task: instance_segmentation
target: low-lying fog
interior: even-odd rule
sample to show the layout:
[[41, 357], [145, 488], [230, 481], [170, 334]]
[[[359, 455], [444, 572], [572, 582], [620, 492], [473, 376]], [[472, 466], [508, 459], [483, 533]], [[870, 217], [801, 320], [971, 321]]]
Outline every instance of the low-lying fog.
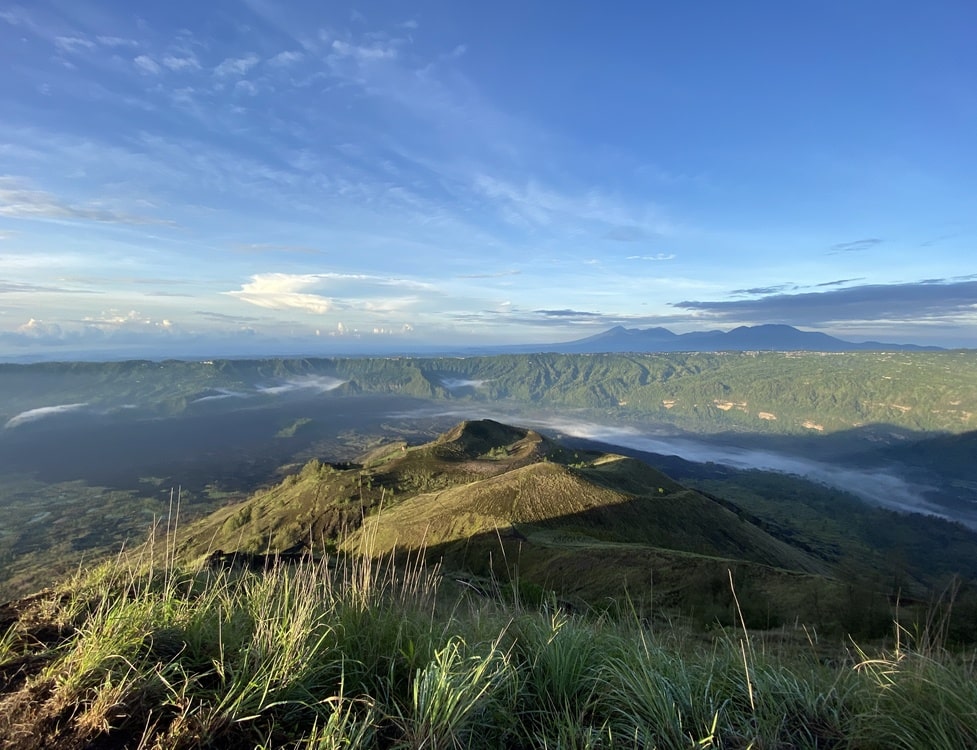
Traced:
[[463, 419], [489, 418], [533, 428], [557, 437], [563, 435], [658, 455], [675, 456], [694, 463], [714, 463], [734, 468], [777, 472], [801, 477], [820, 484], [852, 493], [868, 502], [899, 511], [922, 513], [960, 522], [977, 530], [977, 511], [969, 513], [932, 502], [926, 496], [937, 488], [909, 481], [893, 466], [862, 468], [847, 467], [771, 450], [737, 447], [703, 438], [699, 439], [669, 432], [668, 428], [643, 430], [632, 426], [604, 424], [556, 415], [535, 415], [531, 418], [480, 408], [477, 414], [465, 409], [451, 410], [423, 409], [417, 416]]
[[949, 514], [947, 509], [926, 499], [924, 494], [936, 488], [911, 483], [899, 475], [895, 468], [855, 469], [766, 450], [740, 448], [682, 437], [664, 436], [643, 432], [637, 428], [605, 425], [554, 418], [539, 421], [538, 426], [561, 434], [661, 455], [672, 455], [697, 463], [715, 463], [739, 469], [750, 469], [783, 473], [802, 477], [821, 484], [850, 492], [869, 502], [900, 511], [924, 513], [962, 522], [977, 529], [977, 514], [967, 519]]
[[11, 429], [23, 424], [27, 424], [42, 419], [80, 410], [88, 406], [86, 402], [80, 403], [64, 404], [41, 407], [27, 410], [17, 414], [4, 423], [4, 429]]
[[[283, 463], [292, 456], [299, 457], [299, 446], [274, 439], [276, 433], [292, 419], [308, 416], [316, 422], [315, 439], [305, 449], [328, 437], [333, 442], [350, 429], [382, 436], [390, 432], [386, 420], [397, 419], [401, 428], [420, 435], [464, 419], [487, 418], [536, 428], [556, 436], [563, 435], [691, 461], [791, 474], [856, 494], [869, 502], [897, 510], [932, 514], [977, 528], [977, 512], [937, 504], [926, 496], [936, 489], [909, 481], [897, 466], [853, 467], [767, 449], [742, 447], [662, 430], [593, 422], [551, 413], [507, 412], [484, 404], [444, 410], [445, 405], [393, 397], [327, 395], [345, 382], [331, 377], [309, 376], [257, 387], [250, 394], [230, 390], [210, 392], [196, 400], [222, 402], [221, 409], [207, 415], [191, 409], [181, 416], [159, 420], [129, 420], [120, 406], [109, 410], [96, 409], [84, 403], [54, 405], [24, 411], [9, 419], [0, 431], [0, 472], [17, 469], [41, 476], [50, 472], [66, 478], [90, 478], [83, 472], [97, 471], [99, 464], [109, 462], [138, 472], [156, 464], [185, 461], [189, 454], [229, 471], [248, 454]], [[27, 429], [38, 421], [59, 429], [39, 433]], [[452, 387], [476, 387], [481, 381], [452, 381]], [[247, 408], [258, 394], [269, 400]], [[99, 419], [94, 434], [89, 419]], [[109, 413], [114, 414], [111, 422], [104, 422]]]

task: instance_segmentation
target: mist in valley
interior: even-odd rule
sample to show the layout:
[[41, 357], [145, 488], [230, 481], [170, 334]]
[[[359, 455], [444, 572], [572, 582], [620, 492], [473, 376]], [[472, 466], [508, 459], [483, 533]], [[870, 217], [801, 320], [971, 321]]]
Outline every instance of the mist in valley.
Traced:
[[[170, 491], [175, 488], [186, 498], [182, 512], [191, 518], [247, 496], [256, 489], [274, 483], [312, 458], [335, 462], [350, 461], [379, 442], [402, 439], [415, 444], [425, 442], [463, 419], [489, 418], [538, 430], [551, 437], [586, 441], [607, 450], [636, 451], [653, 465], [673, 455], [702, 467], [703, 476], [711, 464], [795, 476], [853, 494], [869, 503], [902, 512], [918, 512], [953, 520], [977, 529], [977, 514], [966, 505], [944, 503], [938, 487], [917, 481], [895, 464], [849, 465], [801, 454], [804, 446], [826, 440], [821, 436], [783, 441], [794, 450], [775, 451], [757, 436], [744, 434], [739, 445], [729, 436], [693, 435], [671, 426], [615, 422], [584, 411], [556, 410], [498, 402], [430, 400], [386, 394], [349, 393], [340, 378], [313, 375], [258, 382], [246, 387], [201, 392], [188, 398], [183, 409], [172, 415], [161, 414], [156, 403], [113, 402], [111, 398], [37, 406], [9, 415], [0, 432], [0, 508], [7, 508], [0, 541], [16, 551], [45, 549], [55, 531], [77, 549], [105, 540], [89, 527], [100, 502], [110, 505], [115, 534], [141, 535], [152, 518], [165, 515]], [[477, 386], [481, 381], [459, 379], [449, 384], [457, 389]]]
[[[735, 437], [727, 433], [714, 437], [696, 436], [676, 430], [672, 425], [648, 424], [640, 426], [593, 420], [565, 413], [537, 410], [518, 411], [479, 404], [469, 408], [442, 409], [429, 405], [399, 417], [421, 420], [440, 420], [444, 423], [475, 418], [488, 418], [534, 428], [555, 438], [568, 437], [599, 444], [610, 450], [617, 447], [659, 456], [674, 456], [695, 464], [717, 464], [741, 470], [757, 470], [795, 476], [852, 494], [869, 503], [900, 512], [925, 514], [964, 524], [977, 530], [977, 509], [939, 502], [942, 488], [934, 484], [914, 481], [903, 468], [895, 464], [876, 461], [865, 462], [859, 453], [849, 456], [850, 465], [840, 461], [819, 460], [792, 452], [753, 447], [757, 436], [742, 434], [743, 445], [731, 444]], [[807, 443], [813, 446], [826, 437], [812, 436], [806, 439], [793, 438], [781, 441], [802, 451]], [[861, 459], [865, 465], [853, 465]]]

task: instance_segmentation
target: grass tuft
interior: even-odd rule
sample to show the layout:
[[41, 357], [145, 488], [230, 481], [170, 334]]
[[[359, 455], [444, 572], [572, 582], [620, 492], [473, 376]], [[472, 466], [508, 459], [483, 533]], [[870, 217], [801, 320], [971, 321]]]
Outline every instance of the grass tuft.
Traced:
[[112, 747], [169, 748], [225, 747], [452, 749], [459, 748], [773, 748], [871, 750], [883, 748], [972, 747], [977, 736], [977, 678], [974, 656], [946, 651], [931, 634], [912, 639], [902, 630], [893, 649], [855, 649], [854, 658], [827, 665], [801, 632], [772, 634], [719, 630], [706, 634], [674, 624], [654, 630], [634, 612], [613, 617], [564, 612], [549, 600], [537, 608], [443, 580], [437, 567], [351, 556], [273, 565], [264, 570], [184, 567], [171, 557], [158, 566], [150, 555], [123, 557], [20, 604], [19, 614], [0, 636], [0, 746], [31, 748]]

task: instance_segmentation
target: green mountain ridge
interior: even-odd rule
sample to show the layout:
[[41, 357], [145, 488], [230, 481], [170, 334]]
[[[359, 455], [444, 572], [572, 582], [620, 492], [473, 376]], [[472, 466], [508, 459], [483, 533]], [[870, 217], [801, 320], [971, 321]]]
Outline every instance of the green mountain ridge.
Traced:
[[[415, 446], [401, 442], [376, 447], [351, 465], [329, 465], [313, 460], [278, 485], [210, 515], [182, 531], [178, 549], [184, 560], [246, 560], [260, 565], [284, 557], [331, 554], [403, 558], [421, 556], [465, 578], [482, 581], [520, 579], [520, 584], [589, 606], [626, 597], [647, 603], [651, 600], [696, 617], [731, 619], [730, 575], [744, 588], [746, 608], [761, 626], [796, 618], [835, 626], [853, 610], [874, 612], [877, 619], [889, 618], [883, 585], [868, 583], [875, 559], [867, 554], [859, 564], [867, 571], [858, 584], [837, 578], [837, 561], [819, 554], [815, 548], [774, 533], [762, 521], [728, 501], [687, 488], [639, 460], [615, 454], [569, 449], [531, 430], [511, 427], [489, 419], [463, 422], [431, 442]], [[904, 579], [907, 600], [925, 589], [910, 576]]]
[[[309, 461], [276, 485], [40, 592], [0, 606], [0, 747], [109, 750], [113, 748], [322, 747], [643, 747], [789, 748], [969, 747], [974, 731], [973, 655], [956, 649], [974, 639], [973, 580], [958, 582], [950, 601], [911, 602], [926, 582], [905, 579], [905, 589], [885, 588], [869, 555], [841, 561], [790, 541], [779, 522], [805, 506], [792, 497], [775, 522], [742, 510], [738, 499], [697, 491], [633, 457], [569, 446], [529, 429], [473, 419], [417, 446], [401, 440], [372, 446], [351, 463]], [[806, 525], [815, 543], [822, 514]]]
[[801, 435], [827, 434], [877, 423], [924, 433], [977, 430], [977, 350], [931, 352], [758, 352], [619, 354], [525, 354], [440, 358], [398, 358], [178, 361], [157, 362], [0, 364], [0, 386], [7, 397], [0, 407], [2, 424], [33, 410], [76, 404], [86, 405], [82, 413], [109, 414], [121, 408], [152, 416], [166, 416], [232, 407], [251, 407], [283, 397], [330, 395], [338, 398], [364, 394], [388, 394], [441, 401], [464, 401], [599, 410], [623, 419], [650, 419], [696, 432], [730, 431]]

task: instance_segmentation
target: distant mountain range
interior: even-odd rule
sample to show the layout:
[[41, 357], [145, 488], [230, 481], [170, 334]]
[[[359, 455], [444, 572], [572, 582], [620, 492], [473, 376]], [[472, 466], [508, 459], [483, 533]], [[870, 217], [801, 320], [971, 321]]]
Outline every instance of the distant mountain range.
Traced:
[[718, 330], [700, 331], [678, 334], [664, 327], [642, 329], [617, 326], [596, 335], [573, 341], [553, 344], [510, 347], [501, 347], [508, 352], [542, 351], [564, 353], [678, 352], [755, 351], [811, 351], [826, 352], [911, 350], [916, 351], [938, 351], [941, 347], [874, 342], [851, 342], [819, 332], [805, 332], [788, 325], [767, 324], [755, 326], [741, 326], [726, 332]]

